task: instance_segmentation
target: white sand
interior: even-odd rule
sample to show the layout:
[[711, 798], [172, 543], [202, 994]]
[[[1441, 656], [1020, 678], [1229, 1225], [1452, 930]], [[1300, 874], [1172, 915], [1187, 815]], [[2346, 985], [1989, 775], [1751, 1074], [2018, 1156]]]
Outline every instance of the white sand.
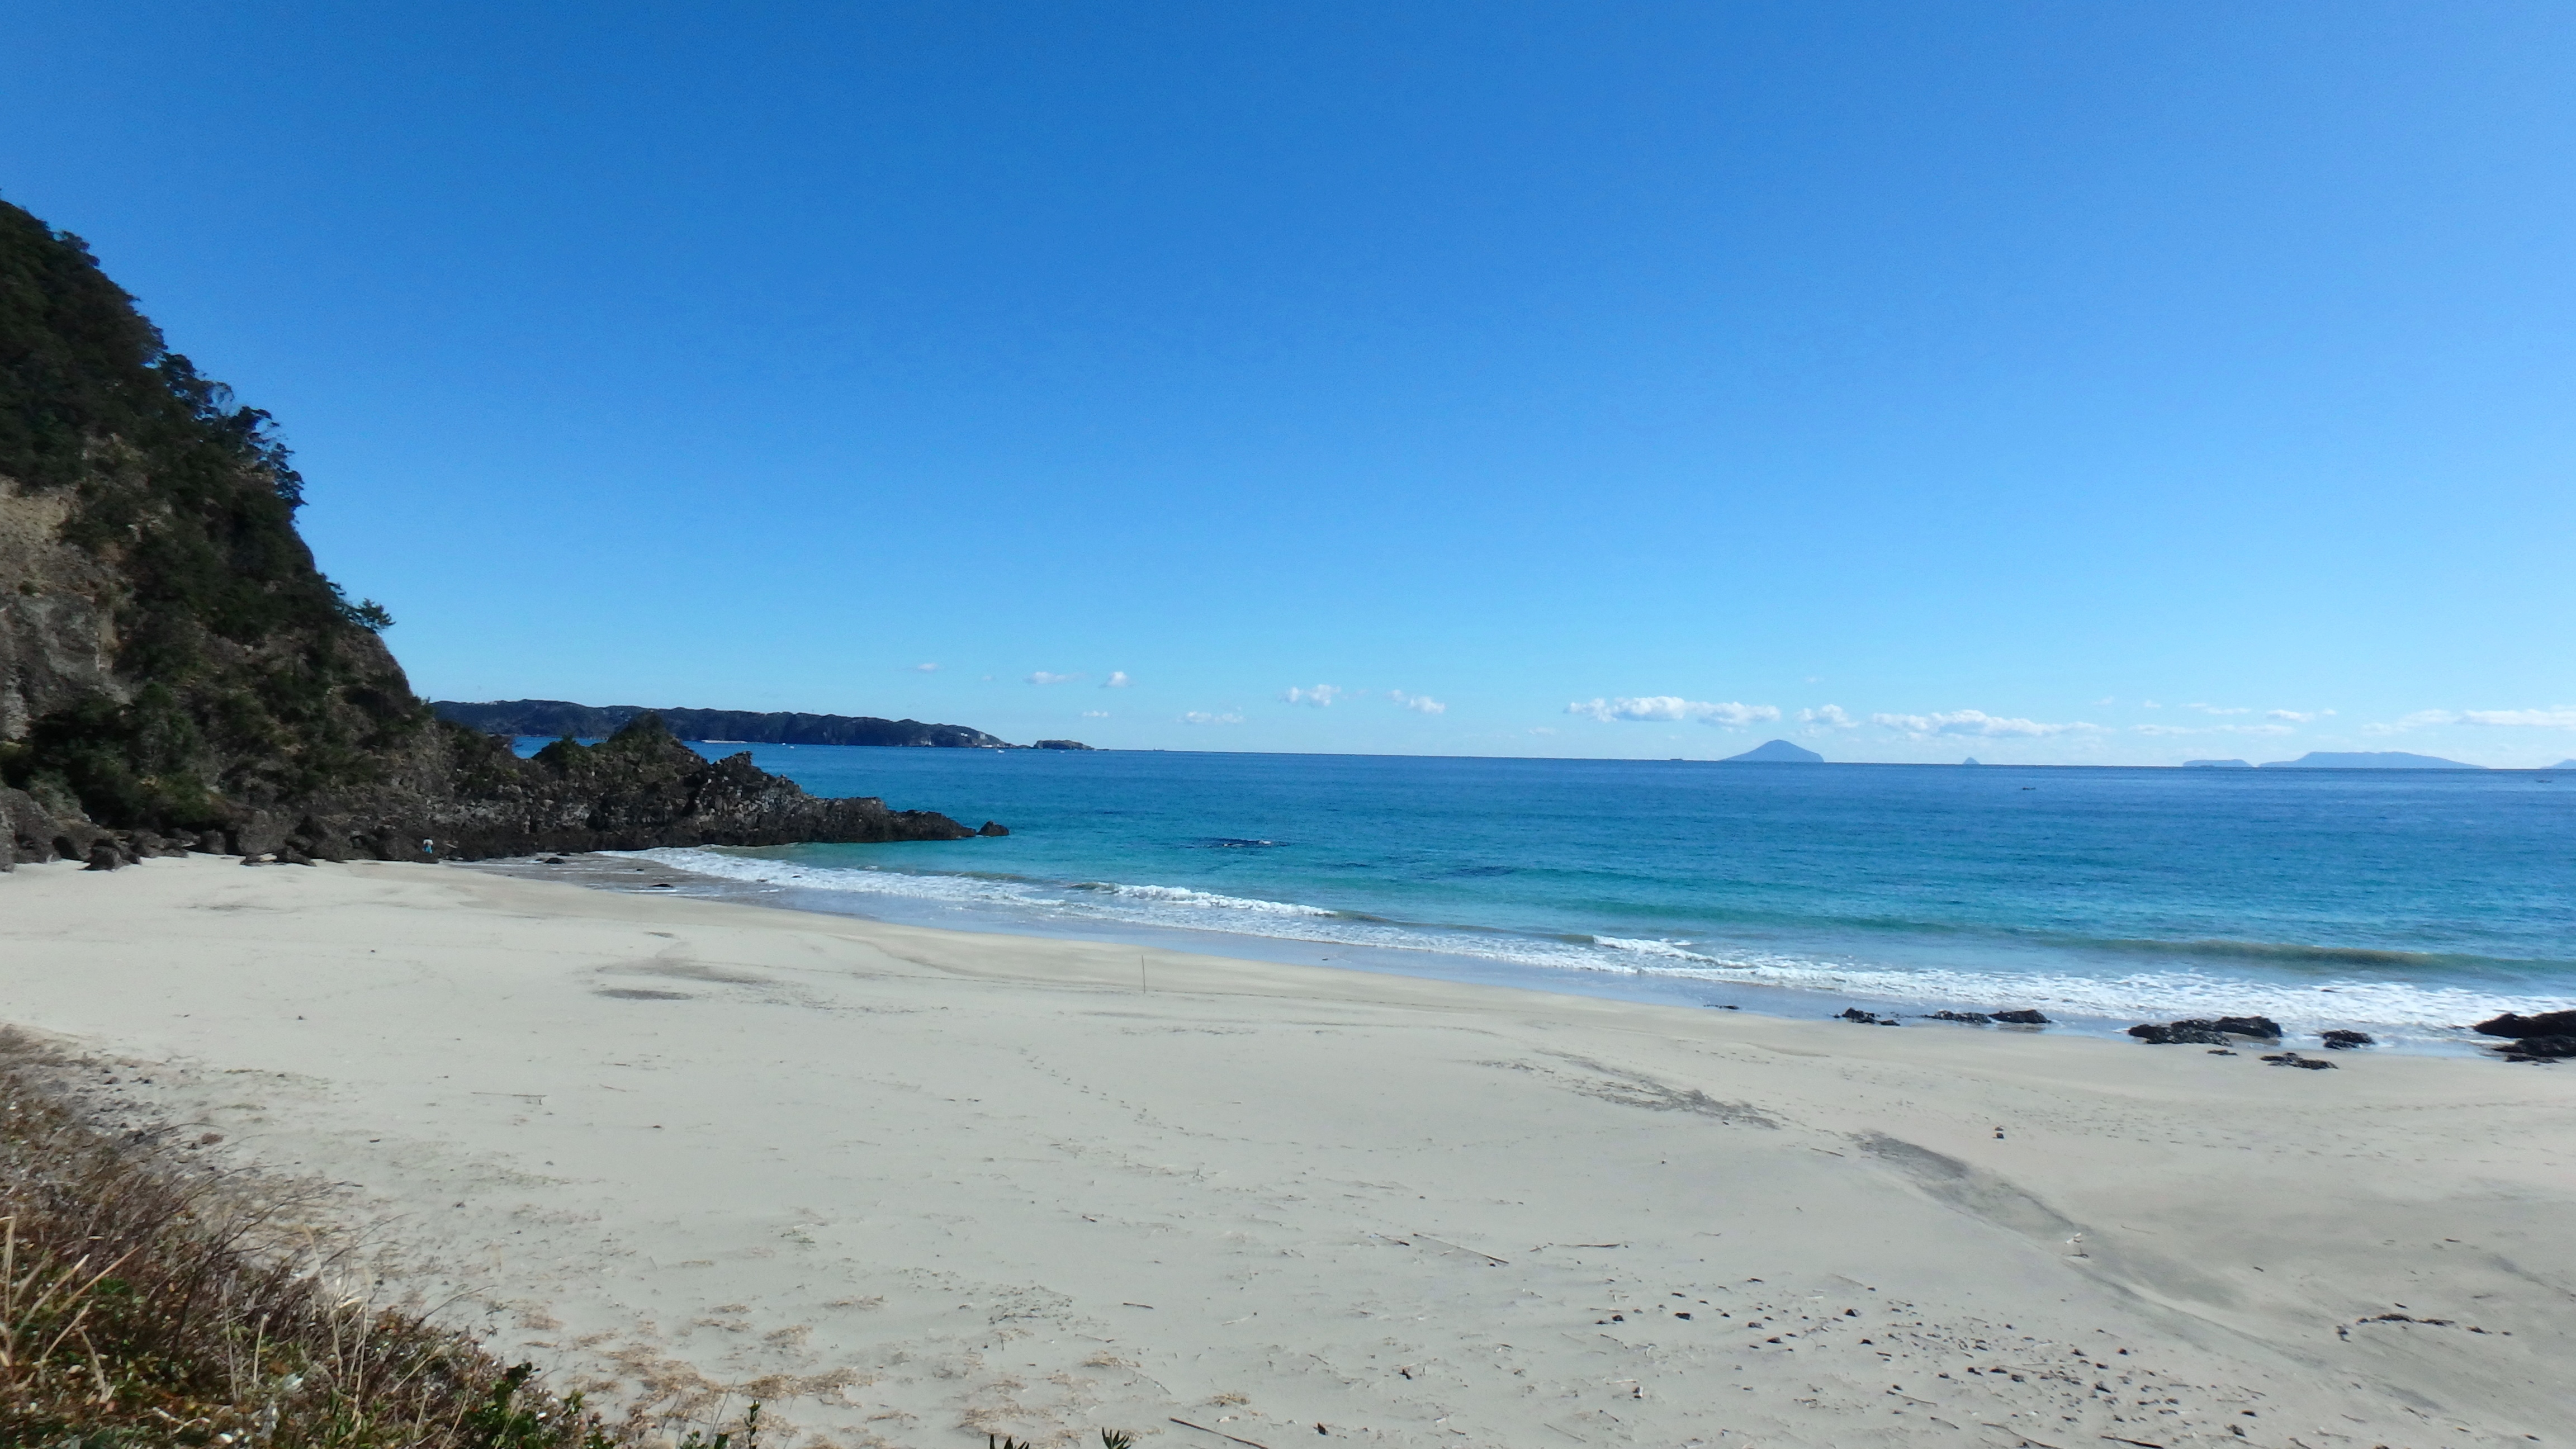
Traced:
[[615, 1380], [629, 1396], [730, 1387], [804, 1433], [852, 1443], [979, 1446], [987, 1430], [1053, 1439], [1124, 1427], [1157, 1446], [1225, 1446], [1174, 1417], [1274, 1449], [1324, 1438], [1394, 1444], [2446, 1445], [2567, 1442], [2576, 1408], [2576, 1070], [2354, 1053], [2315, 1073], [2179, 1049], [1926, 1025], [1894, 1030], [1776, 1020], [1073, 943], [949, 933], [711, 902], [620, 895], [437, 866], [255, 868], [201, 858], [103, 874], [40, 866], [0, 878], [0, 1016], [137, 1065], [153, 1103], [261, 1163], [358, 1185], [467, 1319], [570, 1382]]

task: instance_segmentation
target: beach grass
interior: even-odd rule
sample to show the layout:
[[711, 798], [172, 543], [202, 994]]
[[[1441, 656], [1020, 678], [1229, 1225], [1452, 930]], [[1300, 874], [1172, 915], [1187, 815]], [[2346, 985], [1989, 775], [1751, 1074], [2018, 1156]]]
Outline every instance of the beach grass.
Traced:
[[68, 1449], [171, 1444], [349, 1449], [616, 1449], [636, 1436], [537, 1385], [530, 1365], [507, 1365], [466, 1337], [410, 1313], [376, 1307], [340, 1284], [342, 1261], [303, 1227], [312, 1198], [274, 1183], [216, 1169], [162, 1134], [111, 1131], [94, 1123], [60, 1085], [61, 1062], [24, 1036], [0, 1032], [0, 1443]]

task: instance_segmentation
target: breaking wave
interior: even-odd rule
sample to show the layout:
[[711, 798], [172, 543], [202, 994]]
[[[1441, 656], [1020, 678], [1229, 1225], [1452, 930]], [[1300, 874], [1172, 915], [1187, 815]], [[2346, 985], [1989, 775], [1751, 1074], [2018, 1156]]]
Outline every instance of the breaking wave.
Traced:
[[1219, 933], [1413, 953], [1423, 975], [1440, 975], [1439, 957], [1508, 964], [1537, 970], [1703, 983], [1710, 987], [1776, 988], [1919, 1010], [2037, 1007], [2056, 1015], [2116, 1022], [2262, 1013], [2295, 1030], [2358, 1025], [2404, 1040], [2450, 1039], [2456, 1026], [2506, 1011], [2536, 1012], [2576, 1006], [2576, 998], [2342, 975], [2317, 980], [2313, 968], [2386, 966], [2409, 953], [2326, 950], [2242, 942], [2104, 943], [2184, 957], [2198, 953], [2262, 964], [2273, 959], [2307, 966], [2296, 978], [2231, 975], [2185, 966], [2138, 970], [1980, 969], [1945, 966], [1901, 967], [1821, 955], [1743, 949], [1701, 940], [1572, 934], [1551, 936], [1462, 925], [1415, 924], [1299, 903], [1229, 895], [1186, 887], [1102, 882], [1056, 883], [1005, 876], [833, 867], [712, 848], [639, 851], [638, 857], [743, 888], [815, 894], [790, 904], [861, 910], [911, 904], [963, 928], [1133, 927]]

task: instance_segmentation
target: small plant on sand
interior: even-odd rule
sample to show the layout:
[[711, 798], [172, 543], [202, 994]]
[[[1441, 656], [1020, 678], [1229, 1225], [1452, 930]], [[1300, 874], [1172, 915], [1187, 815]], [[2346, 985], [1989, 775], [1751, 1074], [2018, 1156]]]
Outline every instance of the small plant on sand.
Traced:
[[710, 1437], [703, 1436], [699, 1430], [693, 1429], [680, 1441], [679, 1449], [757, 1449], [761, 1406], [758, 1402], [753, 1402], [744, 1415], [739, 1446], [731, 1431], [718, 1431]]

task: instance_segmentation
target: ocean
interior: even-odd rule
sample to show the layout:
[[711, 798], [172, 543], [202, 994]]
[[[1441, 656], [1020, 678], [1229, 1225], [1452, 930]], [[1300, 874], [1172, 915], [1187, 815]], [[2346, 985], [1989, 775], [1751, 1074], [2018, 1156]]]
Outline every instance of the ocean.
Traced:
[[2262, 1013], [2297, 1031], [2354, 1026], [2417, 1050], [2460, 1046], [2462, 1025], [2495, 1013], [2576, 1006], [2576, 772], [2230, 770], [1832, 765], [1257, 754], [718, 745], [823, 795], [863, 794], [1012, 828], [1011, 836], [955, 842], [647, 851], [706, 892], [962, 929], [1131, 940], [1271, 959], [1784, 1014], [2036, 1008], [2080, 1031], [2193, 1015]]

